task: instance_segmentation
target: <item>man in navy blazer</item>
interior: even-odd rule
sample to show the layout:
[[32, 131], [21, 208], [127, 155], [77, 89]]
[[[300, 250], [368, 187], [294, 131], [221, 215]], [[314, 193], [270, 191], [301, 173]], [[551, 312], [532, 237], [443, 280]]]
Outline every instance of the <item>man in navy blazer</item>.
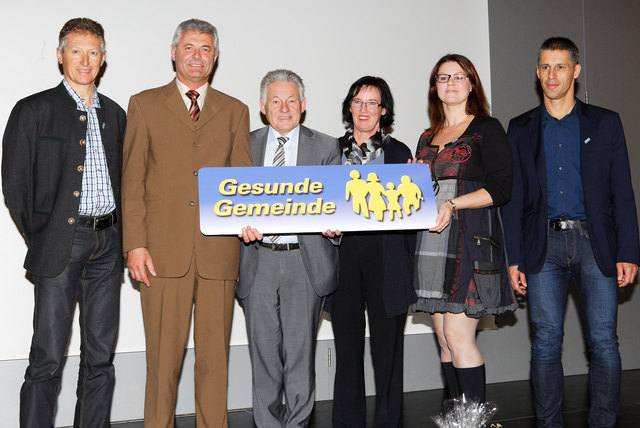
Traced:
[[537, 72], [544, 95], [543, 104], [511, 120], [508, 134], [514, 158], [514, 177], [511, 201], [502, 210], [511, 281], [515, 291], [523, 295], [528, 294], [532, 337], [531, 369], [538, 426], [562, 427], [563, 373], [561, 359], [565, 308], [571, 280], [577, 288], [590, 355], [589, 383], [590, 409], [588, 418], [589, 426], [614, 427], [618, 413], [621, 366], [616, 332], [617, 316], [617, 289], [634, 282], [640, 260], [637, 217], [626, 145], [619, 116], [615, 112], [580, 102], [574, 96], [575, 80], [581, 72], [576, 44], [566, 38], [554, 37], [545, 41], [539, 50]]
[[[303, 234], [273, 235], [262, 235], [255, 228], [245, 227], [240, 235], [246, 244], [241, 246], [237, 295], [242, 301], [246, 322], [253, 376], [253, 415], [257, 428], [307, 427], [315, 399], [315, 342], [325, 296], [336, 290], [338, 283], [338, 254], [333, 232]], [[306, 107], [303, 80], [294, 72], [283, 69], [270, 71], [261, 81], [260, 109], [270, 125], [251, 132], [251, 149], [254, 166], [339, 165], [341, 153], [336, 139], [298, 124]]]

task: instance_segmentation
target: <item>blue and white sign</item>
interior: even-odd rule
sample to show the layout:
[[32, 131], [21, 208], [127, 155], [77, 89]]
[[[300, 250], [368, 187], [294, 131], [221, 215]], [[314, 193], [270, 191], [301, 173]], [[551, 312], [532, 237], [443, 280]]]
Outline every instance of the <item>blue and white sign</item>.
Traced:
[[435, 225], [437, 213], [429, 168], [423, 164], [392, 164], [388, 165], [339, 165], [323, 166], [202, 168], [199, 173], [200, 223], [201, 232], [206, 235], [218, 235], [239, 234], [244, 226], [254, 227], [262, 233], [292, 233], [321, 232], [327, 230], [355, 231], [405, 229], [426, 229]]

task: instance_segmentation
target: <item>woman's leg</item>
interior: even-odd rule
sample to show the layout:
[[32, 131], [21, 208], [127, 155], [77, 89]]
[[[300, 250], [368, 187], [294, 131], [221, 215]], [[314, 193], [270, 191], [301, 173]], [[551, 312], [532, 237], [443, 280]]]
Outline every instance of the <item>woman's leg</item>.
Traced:
[[435, 313], [431, 315], [438, 340], [438, 342], [440, 349], [441, 365], [446, 385], [450, 398], [454, 398], [460, 396], [461, 392], [460, 391], [456, 374], [451, 357], [451, 353], [447, 345], [447, 342], [444, 333], [444, 314], [440, 313]]
[[443, 330], [446, 343], [451, 355], [461, 393], [465, 395], [468, 399], [480, 400], [481, 402], [485, 400], [485, 386], [486, 380], [484, 363], [480, 352], [475, 341], [476, 330], [479, 320], [468, 317], [463, 313], [457, 314], [449, 313], [445, 313], [443, 317]]

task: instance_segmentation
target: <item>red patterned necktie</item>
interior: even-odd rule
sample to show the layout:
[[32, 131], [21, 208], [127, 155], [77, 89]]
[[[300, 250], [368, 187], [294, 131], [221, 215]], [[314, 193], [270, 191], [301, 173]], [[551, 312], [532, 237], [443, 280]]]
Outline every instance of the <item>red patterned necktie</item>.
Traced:
[[197, 102], [197, 98], [199, 97], [199, 93], [193, 90], [189, 90], [186, 95], [191, 101], [191, 105], [189, 108], [189, 115], [193, 122], [195, 127], [198, 120], [200, 112], [200, 109]]

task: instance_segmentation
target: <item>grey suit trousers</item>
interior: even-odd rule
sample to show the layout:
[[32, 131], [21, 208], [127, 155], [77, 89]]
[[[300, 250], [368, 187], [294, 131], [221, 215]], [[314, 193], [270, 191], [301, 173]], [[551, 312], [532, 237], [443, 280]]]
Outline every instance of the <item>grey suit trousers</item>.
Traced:
[[316, 337], [324, 299], [315, 293], [303, 264], [300, 250], [276, 251], [258, 246], [260, 252], [255, 283], [249, 295], [243, 300], [253, 375], [253, 404], [254, 418], [257, 428], [307, 427], [315, 399], [315, 353]]

